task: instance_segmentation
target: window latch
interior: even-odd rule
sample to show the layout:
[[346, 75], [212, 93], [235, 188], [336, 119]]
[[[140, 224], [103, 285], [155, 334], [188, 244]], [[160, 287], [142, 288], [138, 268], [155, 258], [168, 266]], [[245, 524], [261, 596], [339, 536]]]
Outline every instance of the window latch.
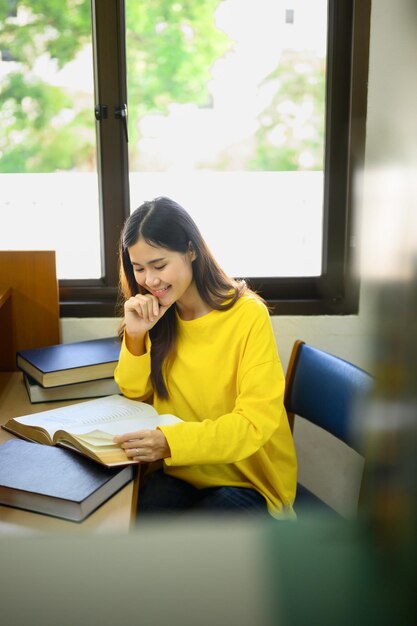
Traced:
[[108, 106], [99, 104], [95, 106], [95, 119], [98, 121], [102, 121], [103, 119], [107, 119], [108, 115]]
[[126, 142], [128, 142], [128, 130], [127, 119], [128, 117], [127, 104], [123, 104], [115, 107], [115, 112], [114, 114], [116, 119], [121, 119], [122, 122], [125, 135]]

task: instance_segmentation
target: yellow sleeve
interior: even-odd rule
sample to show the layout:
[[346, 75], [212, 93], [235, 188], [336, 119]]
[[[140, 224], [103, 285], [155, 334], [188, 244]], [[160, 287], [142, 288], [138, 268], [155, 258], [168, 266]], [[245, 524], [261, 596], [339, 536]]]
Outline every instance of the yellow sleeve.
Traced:
[[259, 317], [249, 332], [244, 353], [241, 358], [238, 369], [237, 392], [233, 411], [213, 419], [206, 419], [200, 422], [186, 422], [176, 425], [160, 427], [166, 437], [171, 450], [171, 457], [165, 459], [166, 465], [171, 466], [209, 464], [238, 462], [254, 454], [269, 440], [279, 427], [281, 418], [285, 410], [283, 405], [284, 385], [284, 376], [277, 352], [268, 312], [264, 315]]
[[126, 346], [125, 339], [123, 338], [118, 364], [115, 370], [114, 377], [120, 389], [125, 396], [142, 400], [148, 399], [153, 393], [153, 389], [150, 374], [151, 369], [150, 360], [150, 340], [147, 335], [146, 344], [146, 353], [141, 356], [135, 356], [131, 354]]

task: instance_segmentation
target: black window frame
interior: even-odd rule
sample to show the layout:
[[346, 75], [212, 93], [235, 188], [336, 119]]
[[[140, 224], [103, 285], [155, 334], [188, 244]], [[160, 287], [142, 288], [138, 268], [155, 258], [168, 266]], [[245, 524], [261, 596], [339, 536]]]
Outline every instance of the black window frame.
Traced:
[[[273, 315], [286, 315], [357, 314], [359, 305], [359, 281], [354, 272], [356, 229], [354, 206], [360, 196], [359, 182], [364, 160], [371, 0], [328, 0], [328, 21], [324, 187], [324, 201], [322, 275], [318, 277], [302, 277], [248, 278], [249, 284], [265, 298]], [[127, 102], [125, 38], [125, 0], [91, 0], [92, 12], [96, 110], [98, 118], [102, 113], [103, 119], [97, 121], [97, 144], [103, 277], [98, 280], [60, 280], [60, 313], [62, 317], [113, 317], [118, 315], [118, 241], [121, 228], [130, 211], [127, 139], [122, 118], [115, 117], [116, 109]]]

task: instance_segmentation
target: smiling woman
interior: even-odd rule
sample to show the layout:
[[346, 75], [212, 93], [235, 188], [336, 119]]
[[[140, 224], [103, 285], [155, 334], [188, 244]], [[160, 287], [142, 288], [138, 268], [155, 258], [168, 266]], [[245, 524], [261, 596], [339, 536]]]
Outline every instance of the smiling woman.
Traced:
[[120, 274], [124, 305], [124, 319], [121, 327], [122, 347], [115, 377], [124, 395], [153, 403], [158, 412], [174, 414], [184, 420], [174, 428], [126, 433], [116, 439], [130, 457], [139, 462], [163, 461], [163, 470], [151, 474], [141, 491], [139, 513], [202, 509], [246, 512], [267, 511], [280, 516], [290, 515], [295, 494], [296, 464], [293, 442], [283, 402], [284, 379], [267, 308], [261, 299], [247, 287], [245, 282], [230, 278], [216, 262], [194, 222], [182, 207], [168, 198], [160, 197], [139, 206], [127, 220], [120, 239]]
[[154, 344], [153, 377], [158, 390], [162, 395], [166, 391], [161, 369], [163, 360], [171, 351], [175, 338], [175, 321], [171, 311], [154, 331], [155, 325], [164, 315], [174, 302], [179, 315], [185, 320], [196, 319], [214, 309], [225, 309], [232, 306], [246, 286], [244, 281], [236, 281], [228, 277], [219, 266], [209, 250], [197, 226], [187, 213], [176, 203], [168, 198], [160, 197], [139, 207], [126, 222], [120, 242], [121, 287], [125, 298], [125, 324], [130, 323], [126, 339], [130, 351], [137, 355], [145, 353], [145, 334], [150, 332]]
[[192, 269], [191, 264], [195, 259], [195, 253], [191, 246], [186, 253], [171, 251], [164, 248], [148, 244], [144, 239], [139, 239], [136, 244], [128, 248], [137, 283], [143, 290], [147, 291], [157, 299], [161, 305], [167, 306], [175, 302], [182, 308], [186, 308], [192, 286]]

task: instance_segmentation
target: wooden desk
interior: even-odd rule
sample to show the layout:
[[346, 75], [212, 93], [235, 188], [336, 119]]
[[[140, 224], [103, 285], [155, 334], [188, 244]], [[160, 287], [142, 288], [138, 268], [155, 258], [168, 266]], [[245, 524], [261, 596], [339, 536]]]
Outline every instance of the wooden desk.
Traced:
[[[81, 523], [76, 523], [0, 505], [0, 535], [11, 534], [84, 533], [88, 532], [99, 533], [127, 533], [129, 529], [133, 488], [133, 483], [131, 482]], [[54, 402], [31, 404], [28, 397], [21, 372], [0, 372], [0, 424], [4, 424], [9, 418], [31, 414], [69, 404], [69, 402]], [[0, 445], [14, 436], [0, 428]]]

